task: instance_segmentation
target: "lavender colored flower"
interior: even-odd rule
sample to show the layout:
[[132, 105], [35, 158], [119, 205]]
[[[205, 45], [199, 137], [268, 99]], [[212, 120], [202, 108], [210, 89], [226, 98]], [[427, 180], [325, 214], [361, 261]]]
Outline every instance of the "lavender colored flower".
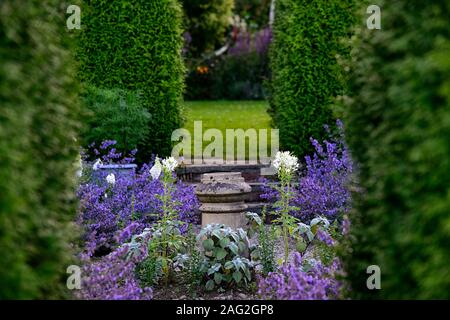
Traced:
[[317, 231], [316, 236], [318, 240], [324, 243], [328, 246], [334, 246], [335, 242], [333, 238], [331, 237], [329, 233], [319, 228]]
[[[114, 184], [105, 184], [98, 181], [105, 181], [107, 173], [103, 172], [96, 173], [98, 179], [81, 185], [78, 191], [80, 202], [78, 222], [84, 230], [84, 238], [86, 249], [90, 254], [102, 255], [111, 251], [125, 241], [126, 235], [134, 228], [141, 231], [159, 218], [162, 213], [162, 203], [159, 196], [163, 194], [163, 186], [161, 180], [153, 180], [150, 174], [149, 165], [144, 165], [138, 173], [131, 173], [117, 176]], [[199, 204], [194, 192], [194, 188], [179, 181], [175, 185], [172, 196], [180, 220], [189, 223], [199, 223]], [[106, 158], [106, 162], [110, 162], [111, 158]]]
[[330, 266], [325, 266], [319, 262], [311, 263], [308, 268], [305, 268], [301, 255], [296, 252], [293, 262], [286, 266], [281, 267], [277, 272], [272, 272], [265, 278], [259, 276], [258, 283], [258, 293], [262, 299], [287, 300], [327, 300], [339, 298], [342, 287], [342, 283], [336, 280], [336, 275], [341, 272], [341, 266], [338, 260], [334, 260]]
[[260, 55], [266, 55], [268, 51], [272, 38], [272, 32], [270, 28], [266, 28], [257, 32], [253, 35], [248, 32], [241, 32], [239, 33], [233, 46], [229, 49], [228, 53], [233, 56], [247, 55], [255, 52]]
[[[324, 141], [322, 145], [316, 139], [310, 139], [316, 151], [312, 156], [305, 156], [306, 166], [300, 175], [296, 189], [296, 195], [290, 205], [300, 208], [291, 214], [306, 222], [319, 215], [322, 215], [330, 219], [334, 219], [343, 213], [348, 212], [351, 207], [351, 197], [349, 187], [353, 164], [342, 133], [339, 141]], [[264, 184], [261, 198], [267, 201], [272, 202], [278, 200], [278, 195], [276, 191], [271, 188], [269, 183]], [[338, 127], [342, 129], [342, 123], [338, 121]]]
[[134, 270], [139, 258], [127, 259], [127, 247], [123, 247], [98, 260], [92, 260], [86, 256], [83, 257], [84, 264], [83, 267], [81, 289], [77, 294], [80, 299], [91, 300], [150, 300], [152, 297], [152, 289], [148, 287], [142, 288], [134, 275]]

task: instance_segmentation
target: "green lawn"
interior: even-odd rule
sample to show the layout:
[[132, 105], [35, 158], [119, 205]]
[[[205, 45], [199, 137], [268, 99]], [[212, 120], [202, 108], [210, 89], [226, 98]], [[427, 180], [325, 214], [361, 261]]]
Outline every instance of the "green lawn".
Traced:
[[[219, 129], [225, 138], [226, 129], [243, 129], [245, 130], [253, 128], [257, 130], [262, 129], [268, 129], [269, 134], [271, 118], [267, 113], [268, 103], [265, 101], [188, 101], [184, 103], [184, 110], [183, 114], [185, 122], [183, 127], [189, 131], [193, 138], [194, 128], [194, 121], [202, 121], [203, 134], [208, 129], [214, 128]], [[194, 137], [197, 141], [202, 139], [202, 137]], [[203, 142], [204, 149], [209, 142]], [[248, 151], [246, 153], [246, 159], [248, 156]], [[269, 143], [270, 148], [270, 140], [268, 137]], [[248, 142], [246, 149], [248, 150]], [[224, 145], [224, 153], [226, 152]], [[257, 146], [249, 146], [252, 148]]]

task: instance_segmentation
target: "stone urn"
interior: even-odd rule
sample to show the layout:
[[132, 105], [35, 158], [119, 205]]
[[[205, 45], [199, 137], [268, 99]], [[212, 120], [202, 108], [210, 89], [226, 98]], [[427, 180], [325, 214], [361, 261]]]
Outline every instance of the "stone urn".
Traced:
[[251, 191], [250, 185], [246, 183], [240, 172], [219, 172], [215, 173], [206, 173], [201, 176], [201, 184], [196, 187], [196, 195], [201, 203], [200, 210], [202, 214], [202, 227], [213, 223], [226, 225], [233, 228], [245, 227], [245, 213], [248, 207], [245, 201]]

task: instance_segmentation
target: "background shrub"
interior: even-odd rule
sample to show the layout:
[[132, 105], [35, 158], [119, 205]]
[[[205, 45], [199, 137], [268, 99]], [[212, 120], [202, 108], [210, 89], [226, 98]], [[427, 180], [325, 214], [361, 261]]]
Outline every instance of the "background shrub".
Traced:
[[349, 27], [353, 25], [354, 17], [352, 8], [354, 1], [325, 0], [315, 1], [276, 0], [276, 4], [274, 28], [274, 37], [270, 55], [272, 74], [272, 80], [270, 84], [270, 112], [272, 116], [275, 128], [280, 129], [280, 147], [291, 151], [301, 158], [313, 151], [309, 140], [311, 136], [321, 141], [326, 136], [322, 125], [334, 123], [330, 107], [333, 97], [343, 92], [345, 88], [342, 69], [337, 64], [337, 56], [346, 56], [349, 50], [340, 42], [341, 38], [349, 35]]
[[148, 133], [138, 155], [139, 160], [149, 160], [151, 154], [168, 155], [171, 151], [171, 134], [173, 130], [180, 127], [180, 104], [184, 85], [183, 81], [184, 68], [181, 56], [183, 41], [181, 34], [182, 14], [180, 6], [176, 0], [143, 0], [131, 1], [109, 0], [92, 1], [86, 0], [83, 5], [83, 31], [80, 37], [78, 55], [81, 62], [81, 79], [101, 88], [117, 88], [141, 91], [143, 96], [143, 105], [151, 115]]
[[193, 60], [186, 81], [187, 86], [185, 97], [191, 100], [221, 100], [225, 99], [234, 100], [251, 100], [264, 99], [266, 95], [266, 91], [264, 87], [264, 83], [269, 77], [268, 49], [271, 39], [271, 30], [266, 28], [252, 34], [252, 33], [244, 31], [239, 33], [234, 44], [226, 54], [204, 60]]
[[[450, 239], [450, 185], [450, 80], [450, 47], [448, 21], [450, 10], [450, 1], [431, 2], [403, 1], [378, 1], [382, 9], [382, 30], [366, 30], [364, 21], [354, 44], [353, 62], [354, 70], [351, 82], [352, 96], [347, 100], [346, 119], [348, 142], [355, 160], [360, 165], [359, 180], [364, 192], [361, 196], [355, 195], [354, 210], [352, 214], [351, 242], [352, 250], [346, 257], [346, 266], [353, 289], [353, 294], [355, 298], [436, 299], [450, 298], [450, 275], [448, 266]], [[381, 268], [381, 290], [366, 290], [366, 267], [374, 264]]]
[[189, 55], [193, 57], [199, 57], [207, 51], [211, 51], [218, 47], [222, 46], [227, 28], [230, 24], [230, 20], [234, 6], [234, 0], [217, 0], [213, 1], [205, 0], [182, 0], [183, 7], [185, 15], [184, 21], [185, 27], [189, 35]]
[[78, 149], [75, 142], [80, 125], [80, 108], [77, 102], [77, 84], [72, 80], [76, 71], [67, 47], [65, 13], [68, 3], [54, 0], [29, 0], [25, 6], [21, 1], [5, 0], [0, 2], [0, 99], [2, 106], [0, 117], [0, 249], [1, 253], [0, 276], [0, 299], [35, 299], [60, 298], [65, 295], [66, 277], [66, 268], [72, 264], [69, 244], [73, 233], [71, 225], [75, 214], [75, 165]]
[[270, 5], [272, 0], [235, 0], [235, 13], [247, 22], [248, 27], [252, 29], [256, 27], [256, 29], [267, 26], [269, 22], [269, 15]]
[[91, 116], [87, 120], [87, 129], [83, 135], [84, 146], [87, 147], [93, 143], [108, 140], [112, 140], [116, 141], [115, 147], [118, 151], [127, 152], [137, 149], [138, 145], [142, 143], [149, 131], [148, 122], [150, 118], [150, 114], [142, 105], [142, 95], [128, 90], [114, 89], [99, 89], [90, 85], [85, 95], [84, 100], [87, 107], [91, 112]]

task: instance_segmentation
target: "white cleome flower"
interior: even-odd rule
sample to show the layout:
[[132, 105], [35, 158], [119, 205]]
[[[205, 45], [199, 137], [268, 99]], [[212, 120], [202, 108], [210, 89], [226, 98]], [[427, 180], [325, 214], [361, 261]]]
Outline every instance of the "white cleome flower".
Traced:
[[173, 172], [178, 165], [178, 164], [177, 160], [173, 157], [168, 157], [162, 161], [162, 166], [163, 164], [164, 169], [170, 172]]
[[150, 175], [151, 175], [153, 180], [154, 180], [158, 179], [160, 175], [162, 170], [162, 166], [158, 158], [156, 158], [153, 166], [150, 170]]
[[94, 164], [93, 163], [92, 169], [95, 171], [99, 169], [99, 166], [103, 164], [101, 160], [99, 159], [98, 158]]
[[106, 181], [108, 182], [108, 184], [114, 185], [116, 181], [115, 176], [113, 173], [111, 173], [106, 177]]
[[278, 151], [275, 157], [275, 158], [272, 163], [273, 167], [279, 172], [284, 169], [287, 173], [292, 173], [296, 171], [299, 167], [298, 160], [298, 158], [292, 155], [289, 151], [282, 152]]

